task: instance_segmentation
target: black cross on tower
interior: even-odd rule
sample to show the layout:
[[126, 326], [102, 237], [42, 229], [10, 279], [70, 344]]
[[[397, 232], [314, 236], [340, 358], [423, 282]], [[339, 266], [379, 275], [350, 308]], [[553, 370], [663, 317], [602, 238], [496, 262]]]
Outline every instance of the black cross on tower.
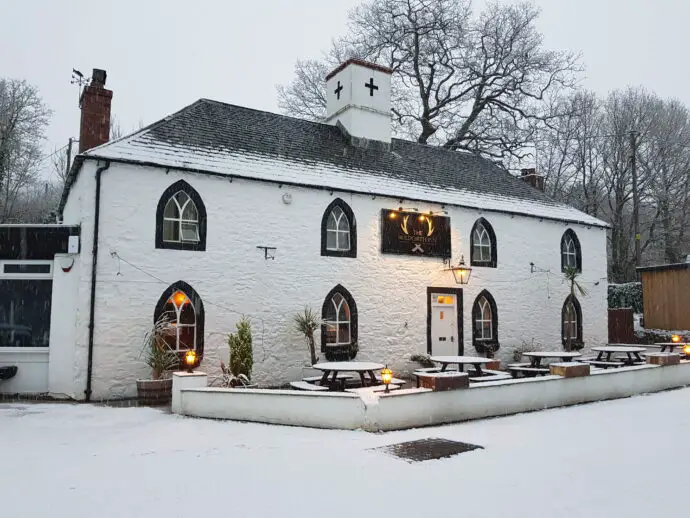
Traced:
[[343, 89], [343, 87], [340, 83], [338, 80], [337, 87], [334, 92], [337, 96], [337, 99], [341, 98], [340, 97], [340, 93]]
[[379, 87], [376, 85], [374, 85], [373, 77], [372, 76], [369, 83], [365, 83], [365, 87], [370, 89], [370, 96], [373, 96], [373, 92], [374, 90], [378, 90]]

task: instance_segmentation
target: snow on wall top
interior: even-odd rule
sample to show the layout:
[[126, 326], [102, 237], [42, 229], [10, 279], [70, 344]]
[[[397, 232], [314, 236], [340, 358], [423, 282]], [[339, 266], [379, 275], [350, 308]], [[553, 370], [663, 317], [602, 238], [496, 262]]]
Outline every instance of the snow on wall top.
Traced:
[[[393, 138], [390, 150], [374, 145], [368, 148], [351, 145], [349, 138], [337, 127], [203, 99], [134, 134], [89, 150], [82, 156], [228, 175], [238, 177], [431, 202], [555, 219], [597, 226], [608, 226], [604, 222], [569, 206], [555, 201], [490, 161], [477, 156]], [[72, 173], [77, 175], [78, 165]]]

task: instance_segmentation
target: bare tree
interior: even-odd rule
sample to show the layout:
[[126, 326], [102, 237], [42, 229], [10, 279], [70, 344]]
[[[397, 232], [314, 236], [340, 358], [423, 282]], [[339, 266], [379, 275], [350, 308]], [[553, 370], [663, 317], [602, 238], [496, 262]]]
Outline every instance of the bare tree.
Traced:
[[36, 180], [38, 167], [41, 161], [40, 152], [40, 145], [51, 112], [44, 104], [36, 88], [23, 81], [8, 79], [0, 79], [0, 221], [17, 220], [17, 215], [13, 215], [20, 193]]
[[671, 263], [683, 260], [685, 255], [683, 248], [687, 235], [688, 216], [690, 211], [690, 193], [688, 189], [690, 177], [690, 111], [677, 100], [660, 101], [655, 104], [653, 116], [643, 151], [639, 156], [640, 166], [648, 180], [645, 194], [648, 202], [655, 210], [659, 218], [656, 234], [651, 236], [660, 252], [658, 260]]
[[391, 67], [394, 71], [392, 83], [392, 108], [396, 132], [420, 142], [441, 145], [449, 149], [468, 150], [497, 158], [521, 154], [524, 144], [532, 138], [535, 128], [549, 122], [552, 116], [545, 101], [548, 96], [559, 89], [572, 87], [580, 67], [577, 56], [568, 52], [557, 52], [544, 49], [541, 35], [535, 27], [539, 11], [530, 4], [506, 5], [492, 2], [478, 17], [474, 17], [468, 0], [381, 0], [364, 4], [351, 12], [346, 36], [333, 42], [331, 49], [321, 60], [297, 61], [295, 78], [288, 86], [278, 86], [279, 106], [288, 114], [318, 120], [324, 118], [326, 101], [324, 77], [329, 70], [348, 57], [358, 57]]

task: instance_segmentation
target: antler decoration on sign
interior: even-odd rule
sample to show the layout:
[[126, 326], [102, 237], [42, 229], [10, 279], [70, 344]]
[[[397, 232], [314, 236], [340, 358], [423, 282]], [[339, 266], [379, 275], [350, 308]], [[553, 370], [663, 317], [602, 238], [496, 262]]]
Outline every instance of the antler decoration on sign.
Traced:
[[428, 224], [428, 228], [427, 237], [431, 237], [431, 236], [434, 232], [435, 228], [432, 221], [430, 217], [427, 217], [425, 218]]
[[407, 215], [403, 217], [403, 221], [401, 224], [401, 228], [406, 235], [410, 234], [409, 233], [407, 227], [409, 216], [410, 215]]

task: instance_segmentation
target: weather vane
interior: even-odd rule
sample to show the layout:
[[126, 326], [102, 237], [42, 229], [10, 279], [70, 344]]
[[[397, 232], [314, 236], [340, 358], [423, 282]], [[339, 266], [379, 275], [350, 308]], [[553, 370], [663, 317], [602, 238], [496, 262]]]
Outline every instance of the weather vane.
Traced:
[[72, 73], [71, 84], [78, 85], [78, 92], [79, 106], [81, 99], [81, 93], [84, 86], [87, 85], [91, 78], [86, 78], [80, 71], [73, 68]]

